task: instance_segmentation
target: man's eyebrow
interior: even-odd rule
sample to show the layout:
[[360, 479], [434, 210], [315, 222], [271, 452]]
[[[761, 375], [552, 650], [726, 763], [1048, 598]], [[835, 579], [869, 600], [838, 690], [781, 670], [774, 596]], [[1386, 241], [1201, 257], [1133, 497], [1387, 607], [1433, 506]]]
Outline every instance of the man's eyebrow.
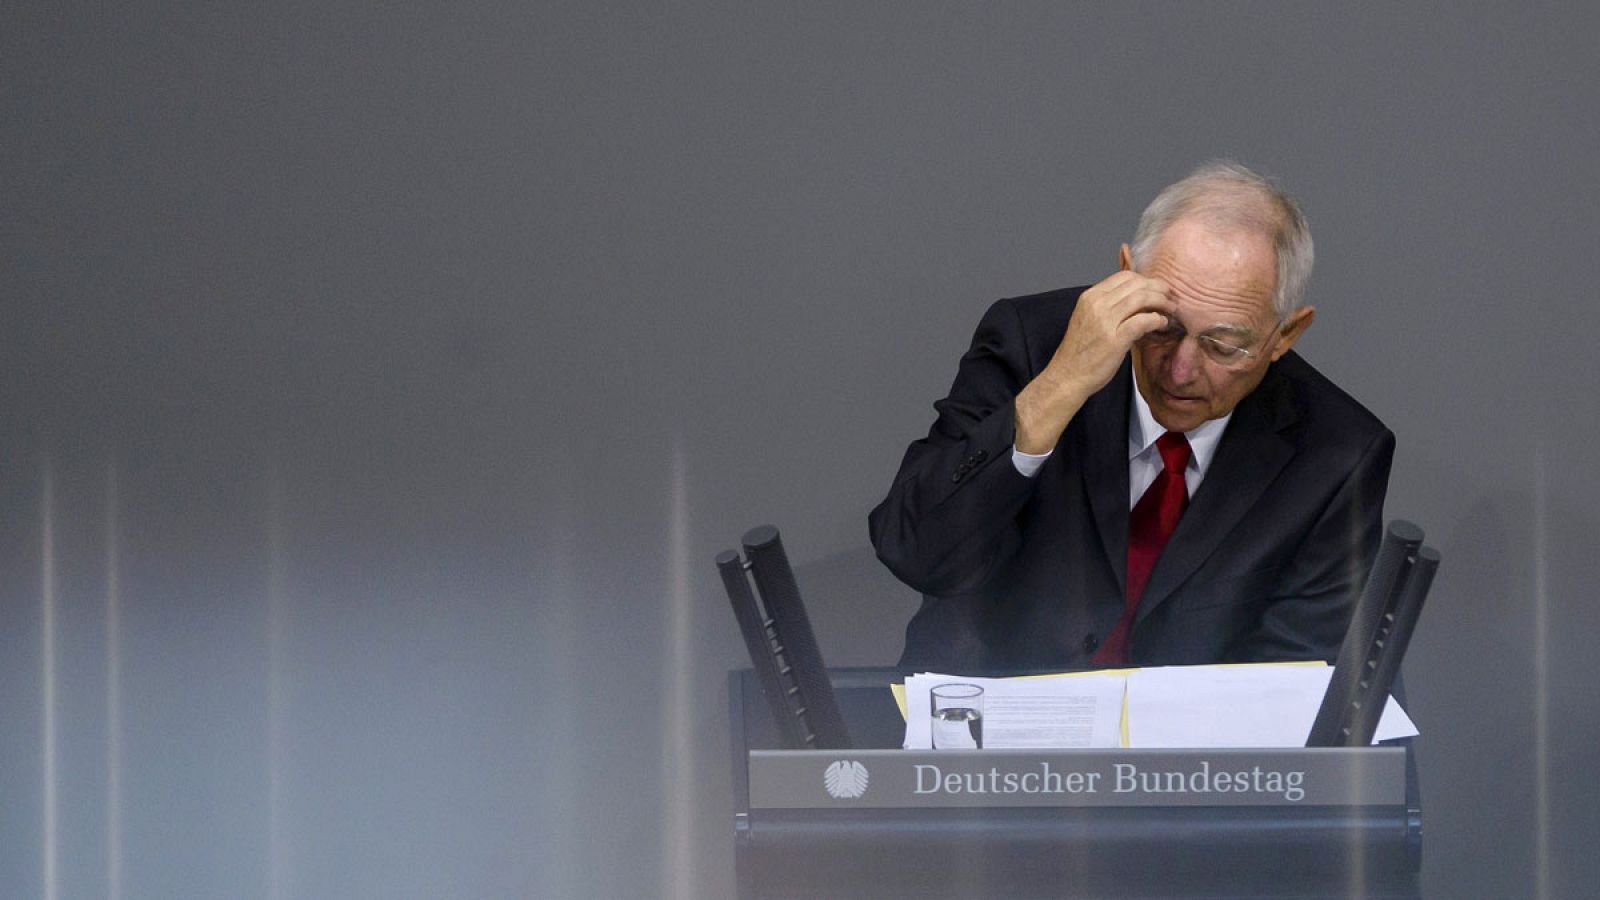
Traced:
[[1204, 330], [1203, 334], [1212, 335], [1220, 333], [1235, 335], [1242, 337], [1254, 337], [1256, 333], [1254, 328], [1248, 326], [1225, 323], [1217, 323]]

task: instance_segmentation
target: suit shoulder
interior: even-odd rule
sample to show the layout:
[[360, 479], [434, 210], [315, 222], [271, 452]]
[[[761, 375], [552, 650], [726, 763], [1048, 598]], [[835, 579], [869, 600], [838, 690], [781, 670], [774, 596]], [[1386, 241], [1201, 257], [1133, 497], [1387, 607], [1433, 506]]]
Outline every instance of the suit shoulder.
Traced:
[[1039, 325], [1044, 326], [1059, 324], [1063, 329], [1070, 318], [1080, 295], [1086, 290], [1088, 286], [1078, 286], [1025, 295], [1010, 297], [997, 301], [991, 309], [1003, 307], [1010, 308], [1025, 326]]
[[979, 339], [986, 333], [1020, 333], [1030, 358], [1041, 362], [1050, 358], [1066, 329], [1079, 296], [1087, 288], [1073, 287], [1026, 295], [1003, 298], [992, 303], [984, 315], [979, 327]]
[[1377, 416], [1293, 350], [1273, 365], [1278, 373], [1290, 387], [1302, 421], [1319, 433], [1321, 440], [1365, 446], [1389, 429]]
[[1078, 296], [1086, 288], [1076, 287], [996, 300], [987, 308], [973, 336], [966, 356], [1000, 355], [1012, 360], [1014, 364], [1026, 370], [1023, 374], [1030, 377], [1051, 358], [1070, 320]]

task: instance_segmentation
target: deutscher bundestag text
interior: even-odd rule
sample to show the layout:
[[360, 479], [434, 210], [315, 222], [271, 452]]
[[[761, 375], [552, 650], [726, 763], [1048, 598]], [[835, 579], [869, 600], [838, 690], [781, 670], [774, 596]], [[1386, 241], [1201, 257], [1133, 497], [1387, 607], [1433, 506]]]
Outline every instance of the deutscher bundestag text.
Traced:
[[995, 767], [976, 772], [944, 772], [938, 765], [916, 764], [916, 793], [973, 794], [1099, 794], [1105, 781], [1110, 793], [1124, 794], [1223, 793], [1277, 795], [1290, 802], [1298, 802], [1304, 798], [1304, 772], [1264, 769], [1258, 765], [1249, 769], [1233, 771], [1213, 770], [1210, 761], [1202, 761], [1197, 768], [1183, 771], [1165, 770], [1143, 770], [1131, 763], [1115, 763], [1110, 773], [1095, 771], [1057, 771], [1047, 761], [1026, 770], [1005, 770]]

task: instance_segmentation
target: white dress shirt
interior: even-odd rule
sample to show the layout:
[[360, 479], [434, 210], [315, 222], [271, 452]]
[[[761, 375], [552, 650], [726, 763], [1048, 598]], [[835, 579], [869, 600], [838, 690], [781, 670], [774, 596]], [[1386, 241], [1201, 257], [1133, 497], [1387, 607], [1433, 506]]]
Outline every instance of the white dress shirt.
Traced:
[[[1156, 421], [1141, 393], [1134, 386], [1129, 419], [1128, 446], [1129, 470], [1129, 509], [1133, 507], [1162, 470], [1163, 464], [1155, 441], [1166, 432]], [[1210, 465], [1225, 427], [1231, 416], [1231, 412], [1225, 416], [1205, 422], [1184, 434], [1192, 448], [1185, 474], [1188, 495], [1193, 497]], [[1026, 477], [1034, 477], [1053, 451], [1042, 454], [1026, 454], [1013, 446], [1012, 460], [1017, 470]]]

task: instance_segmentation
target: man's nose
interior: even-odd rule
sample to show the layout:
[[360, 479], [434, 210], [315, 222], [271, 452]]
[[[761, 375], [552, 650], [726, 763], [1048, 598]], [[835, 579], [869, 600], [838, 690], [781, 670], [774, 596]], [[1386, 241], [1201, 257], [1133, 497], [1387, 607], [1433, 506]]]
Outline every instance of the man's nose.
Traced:
[[1202, 359], [1198, 341], [1191, 336], [1185, 336], [1174, 349], [1168, 360], [1169, 377], [1174, 385], [1183, 385], [1193, 380], [1198, 374]]

